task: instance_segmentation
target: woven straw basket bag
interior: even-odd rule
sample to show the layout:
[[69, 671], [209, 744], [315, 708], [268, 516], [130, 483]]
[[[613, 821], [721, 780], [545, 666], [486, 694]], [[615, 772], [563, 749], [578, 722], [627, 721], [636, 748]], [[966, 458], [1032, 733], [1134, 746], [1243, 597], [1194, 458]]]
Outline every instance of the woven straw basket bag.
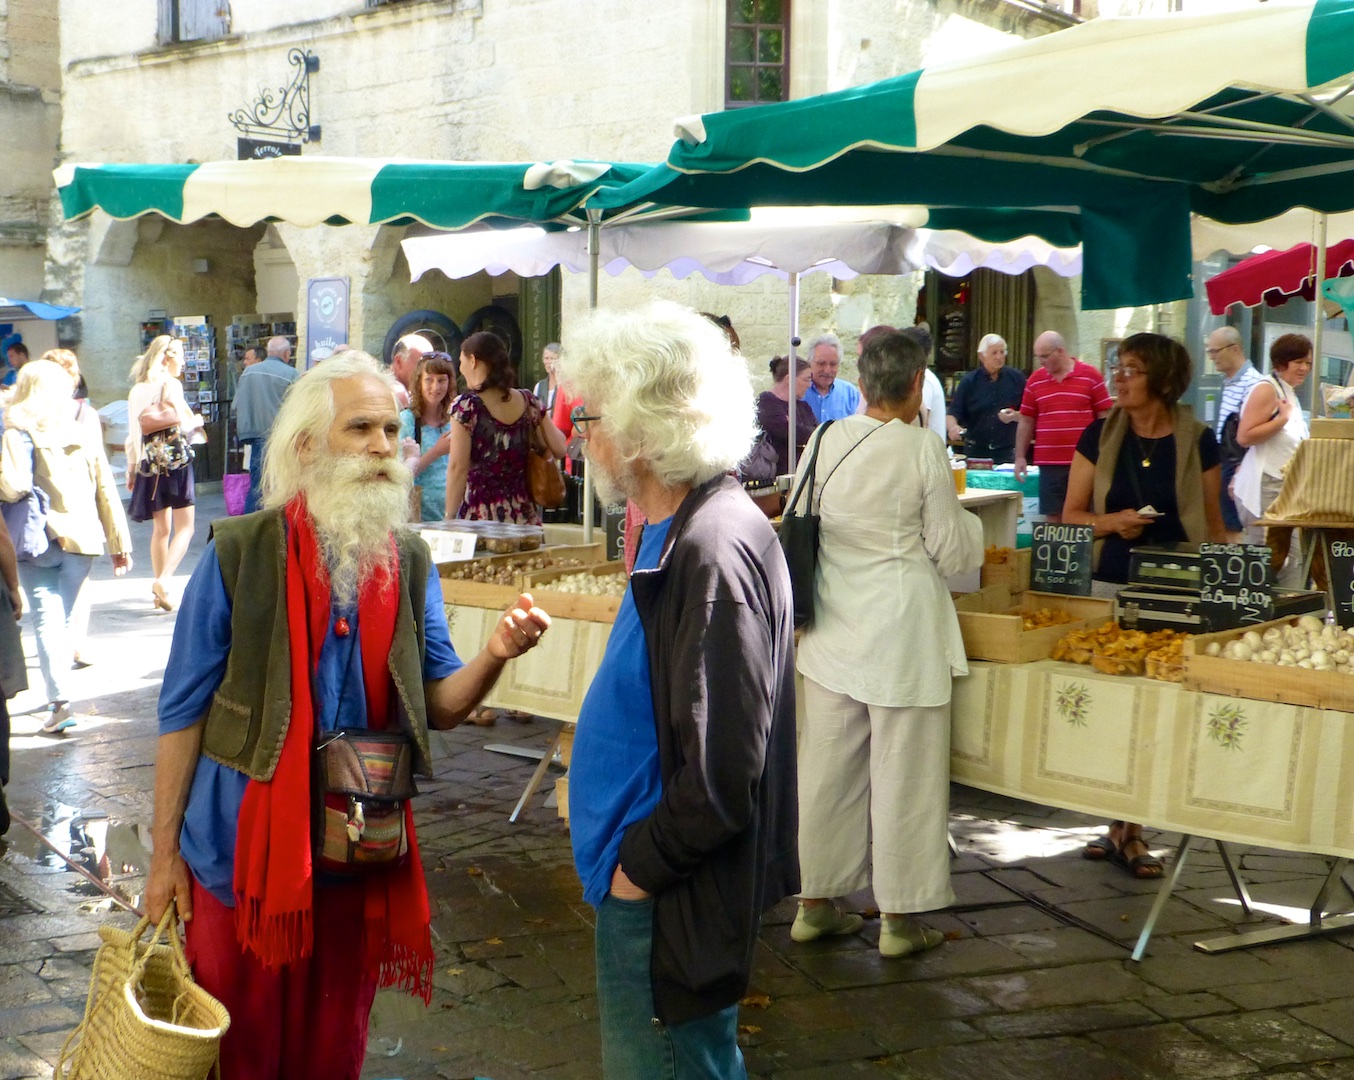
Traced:
[[141, 940], [152, 924], [144, 917], [131, 932], [105, 926], [98, 929], [103, 942], [96, 954], [84, 1018], [62, 1047], [54, 1080], [204, 1080], [217, 1067], [220, 1042], [231, 1021], [225, 1007], [193, 981], [178, 933], [176, 909], [172, 903], [148, 940]]

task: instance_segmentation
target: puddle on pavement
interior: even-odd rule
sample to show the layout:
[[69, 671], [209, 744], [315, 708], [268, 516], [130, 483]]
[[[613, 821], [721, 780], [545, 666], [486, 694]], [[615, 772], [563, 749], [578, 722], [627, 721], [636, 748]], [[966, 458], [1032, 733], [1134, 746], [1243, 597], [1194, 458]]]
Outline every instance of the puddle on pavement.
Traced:
[[[42, 841], [16, 820], [0, 846], [7, 862], [25, 861], [29, 864], [64, 872], [63, 885], [77, 895], [105, 900], [110, 893], [134, 907], [139, 906], [150, 862], [149, 829], [142, 824], [112, 821], [106, 814], [57, 803], [47, 805], [36, 820], [25, 814], [24, 819], [31, 822], [42, 835]], [[69, 863], [80, 867], [100, 884], [72, 871]]]

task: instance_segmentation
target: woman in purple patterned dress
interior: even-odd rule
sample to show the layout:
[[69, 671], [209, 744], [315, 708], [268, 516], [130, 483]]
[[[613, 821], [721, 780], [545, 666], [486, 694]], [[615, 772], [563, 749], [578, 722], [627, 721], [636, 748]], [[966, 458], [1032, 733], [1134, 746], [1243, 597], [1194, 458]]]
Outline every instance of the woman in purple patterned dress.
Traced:
[[457, 396], [451, 406], [451, 444], [447, 465], [446, 517], [539, 525], [540, 515], [527, 490], [527, 457], [533, 431], [538, 431], [543, 442], [558, 459], [564, 457], [565, 438], [545, 414], [540, 402], [532, 393], [515, 388], [516, 373], [505, 344], [495, 333], [484, 331], [470, 335], [461, 345], [460, 368], [469, 392]]

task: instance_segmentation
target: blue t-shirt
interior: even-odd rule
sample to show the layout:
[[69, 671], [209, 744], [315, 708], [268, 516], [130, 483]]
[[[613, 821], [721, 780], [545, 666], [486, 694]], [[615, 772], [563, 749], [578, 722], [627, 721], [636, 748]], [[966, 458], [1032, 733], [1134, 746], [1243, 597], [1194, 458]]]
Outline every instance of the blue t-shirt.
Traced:
[[[231, 642], [231, 605], [222, 578], [213, 540], [208, 544], [185, 590], [159, 699], [159, 732], [165, 734], [189, 727], [203, 718], [223, 679]], [[249, 777], [203, 755], [199, 760], [189, 794], [180, 841], [180, 852], [198, 881], [226, 906], [233, 906], [233, 872], [237, 820]], [[355, 607], [346, 611], [336, 608], [321, 651], [315, 682], [317, 723], [323, 731], [341, 727], [365, 728], [368, 724], [360, 645], [359, 615]], [[439, 577], [431, 564], [425, 602], [425, 682], [444, 678], [463, 666], [450, 642]], [[351, 633], [340, 638], [332, 628], [340, 615], [347, 619]]]
[[803, 400], [808, 403], [819, 424], [831, 420], [843, 419], [858, 412], [861, 401], [861, 394], [857, 387], [841, 379], [836, 379], [827, 394], [820, 393], [815, 385], [811, 383], [806, 392]]
[[[627, 588], [608, 640], [606, 650], [580, 710], [569, 775], [570, 825], [575, 862], [587, 902], [598, 907], [609, 891], [624, 833], [630, 825], [650, 815], [662, 793], [647, 641], [631, 592]], [[634, 567], [637, 571], [656, 567], [672, 518], [645, 527]]]
[[[420, 488], [421, 520], [425, 522], [442, 521], [446, 516], [445, 506], [448, 457], [443, 454], [415, 475], [415, 482]], [[428, 452], [451, 428], [451, 420], [444, 424], [436, 426], [422, 425], [419, 430], [420, 454]], [[415, 418], [411, 410], [406, 409], [400, 412], [400, 440], [414, 438]]]

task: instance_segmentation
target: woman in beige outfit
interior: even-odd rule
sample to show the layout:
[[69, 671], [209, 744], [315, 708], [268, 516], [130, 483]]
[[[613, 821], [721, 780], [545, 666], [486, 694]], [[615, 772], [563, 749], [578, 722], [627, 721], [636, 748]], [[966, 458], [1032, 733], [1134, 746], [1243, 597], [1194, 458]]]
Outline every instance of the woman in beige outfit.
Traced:
[[73, 726], [67, 687], [73, 660], [70, 632], [70, 618], [96, 556], [103, 554], [105, 539], [112, 551], [115, 574], [122, 575], [131, 567], [131, 541], [125, 516], [102, 445], [74, 416], [72, 408], [72, 380], [58, 363], [41, 360], [28, 363], [19, 371], [14, 397], [4, 416], [5, 429], [0, 444], [0, 499], [13, 503], [38, 490], [46, 497], [46, 551], [20, 556], [19, 575], [34, 611], [34, 626], [39, 662], [50, 703], [42, 731], [53, 734]]

